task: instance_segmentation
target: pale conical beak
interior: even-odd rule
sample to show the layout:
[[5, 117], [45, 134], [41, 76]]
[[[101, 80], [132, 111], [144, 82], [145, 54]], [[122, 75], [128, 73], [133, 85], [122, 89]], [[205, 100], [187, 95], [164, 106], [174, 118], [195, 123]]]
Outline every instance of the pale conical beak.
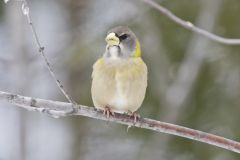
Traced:
[[117, 45], [119, 45], [120, 41], [118, 37], [117, 37], [115, 33], [111, 32], [113, 33], [109, 33], [105, 39], [108, 45], [112, 46]]

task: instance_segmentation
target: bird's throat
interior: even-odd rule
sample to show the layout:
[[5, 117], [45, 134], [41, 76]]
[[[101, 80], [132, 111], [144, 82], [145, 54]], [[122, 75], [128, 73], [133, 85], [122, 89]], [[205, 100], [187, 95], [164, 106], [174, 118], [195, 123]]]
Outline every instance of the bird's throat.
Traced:
[[114, 59], [119, 59], [120, 57], [120, 55], [121, 51], [119, 46], [109, 46], [108, 49], [107, 53], [108, 52], [107, 58]]

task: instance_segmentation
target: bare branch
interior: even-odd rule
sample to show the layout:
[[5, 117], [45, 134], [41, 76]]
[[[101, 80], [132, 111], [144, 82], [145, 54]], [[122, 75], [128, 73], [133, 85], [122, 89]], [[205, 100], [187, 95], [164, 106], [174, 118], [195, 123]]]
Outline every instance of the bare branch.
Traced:
[[154, 8], [160, 12], [165, 16], [172, 20], [174, 22], [187, 29], [203, 36], [205, 36], [205, 37], [218, 42], [221, 43], [231, 45], [239, 45], [240, 43], [240, 39], [236, 39], [226, 38], [216, 35], [198, 27], [191, 23], [192, 22], [186, 21], [180, 18], [175, 15], [170, 11], [157, 3], [155, 1], [151, 0], [141, 0], [145, 3]]
[[35, 27], [33, 23], [29, 12], [29, 8], [28, 4], [26, 0], [23, 0], [22, 8], [24, 16], [25, 14], [26, 16], [28, 21], [28, 25], [29, 24], [33, 34], [33, 36], [35, 39], [38, 49], [39, 52], [43, 58], [48, 69], [52, 77], [61, 91], [70, 103], [75, 104], [77, 104], [69, 95], [65, 90], [62, 84], [61, 85], [61, 81], [57, 79], [55, 74], [46, 56], [44, 51], [44, 47], [42, 46], [40, 42], [39, 37], [37, 34]]
[[[179, 68], [175, 78], [173, 82], [169, 87], [166, 92], [166, 103], [168, 107], [168, 116], [171, 117], [171, 122], [175, 122], [180, 115], [180, 111], [185, 109], [182, 108], [188, 99], [191, 92], [196, 81], [200, 71], [205, 58], [207, 57], [209, 48], [209, 39], [205, 39], [195, 34], [194, 33], [189, 42], [185, 55], [186, 55], [179, 66]], [[212, 0], [210, 1], [202, 1], [201, 6], [202, 10], [198, 15], [198, 17], [196, 21], [197, 25], [205, 28], [211, 32], [214, 28], [215, 23], [221, 9], [222, 0]]]
[[[81, 105], [76, 105], [77, 110], [73, 113], [69, 113], [73, 105], [70, 103], [55, 101], [22, 96], [0, 91], [0, 100], [6, 101], [10, 103], [26, 109], [30, 111], [38, 111], [43, 113], [47, 113], [54, 117], [65, 116], [75, 115], [79, 115], [96, 119], [118, 123], [130, 126], [133, 125], [133, 119], [127, 115], [121, 114], [116, 113], [114, 117], [107, 118], [103, 115], [101, 111], [98, 111], [92, 107], [89, 107]], [[143, 128], [151, 130], [162, 133], [165, 133], [178, 136], [183, 137], [197, 141], [198, 141], [212, 145], [232, 151], [240, 154], [240, 143], [229, 139], [200, 131], [172, 124], [145, 118], [141, 118], [137, 123], [136, 121], [135, 127]]]

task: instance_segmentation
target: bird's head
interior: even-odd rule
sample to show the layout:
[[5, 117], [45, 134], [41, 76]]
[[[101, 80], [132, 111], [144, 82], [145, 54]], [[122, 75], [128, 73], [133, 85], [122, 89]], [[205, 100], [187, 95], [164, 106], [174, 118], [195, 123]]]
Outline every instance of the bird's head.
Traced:
[[107, 35], [105, 39], [107, 43], [106, 51], [104, 55], [104, 57], [109, 58], [129, 58], [140, 57], [141, 55], [141, 51], [139, 42], [136, 36], [135, 35], [128, 27], [124, 26], [119, 26], [110, 30]]

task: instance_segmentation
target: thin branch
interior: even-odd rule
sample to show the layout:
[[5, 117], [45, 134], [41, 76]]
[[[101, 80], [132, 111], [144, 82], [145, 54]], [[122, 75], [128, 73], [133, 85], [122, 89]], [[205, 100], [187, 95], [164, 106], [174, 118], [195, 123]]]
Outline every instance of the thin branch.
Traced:
[[[169, 117], [171, 117], [171, 122], [175, 122], [180, 115], [180, 111], [183, 110], [184, 105], [188, 99], [195, 83], [205, 59], [207, 57], [209, 48], [209, 39], [205, 39], [195, 34], [194, 33], [190, 40], [187, 48], [185, 52], [186, 55], [179, 66], [178, 71], [174, 79], [173, 83], [169, 87], [166, 92], [166, 103], [168, 107], [167, 109], [169, 113]], [[200, 12], [196, 21], [197, 25], [205, 28], [210, 31], [214, 30], [215, 23], [221, 9], [222, 0], [212, 0], [210, 1], [202, 1], [201, 6], [202, 10]]]
[[22, 8], [24, 16], [25, 15], [26, 15], [28, 22], [28, 23], [30, 26], [31, 30], [33, 34], [33, 36], [36, 42], [38, 49], [39, 52], [43, 58], [48, 69], [52, 77], [61, 91], [70, 103], [75, 104], [77, 104], [69, 95], [62, 85], [60, 80], [57, 79], [55, 74], [46, 56], [44, 51], [44, 47], [41, 45], [38, 34], [37, 33], [34, 25], [32, 21], [31, 17], [29, 13], [29, 8], [28, 4], [26, 0], [23, 0]]
[[[207, 56], [208, 52], [202, 52], [202, 50], [207, 51], [210, 40], [196, 34], [193, 34], [188, 45], [187, 43], [186, 55], [179, 66], [177, 73], [172, 84], [166, 89], [164, 93], [162, 102], [163, 106], [168, 106], [161, 112], [165, 113], [161, 115], [161, 119], [168, 122], [175, 123], [185, 115], [184, 112], [186, 108], [185, 104], [189, 97], [189, 94], [192, 90], [193, 85], [195, 82], [200, 69], [202, 65], [204, 59]], [[218, 19], [219, 11], [221, 10], [222, 0], [202, 0], [199, 5], [200, 5], [201, 10], [200, 10], [196, 19], [196, 25], [204, 28], [211, 32], [215, 25], [216, 19]], [[160, 140], [160, 146], [167, 146], [172, 138], [173, 137], [169, 136]], [[159, 143], [159, 138], [157, 134], [151, 135], [151, 141], [158, 141]], [[154, 144], [150, 143], [152, 148]], [[151, 152], [147, 154], [151, 154]], [[163, 151], [163, 155], [165, 154]]]
[[[43, 113], [47, 113], [54, 117], [66, 116], [75, 115], [79, 115], [96, 119], [118, 123], [130, 126], [133, 125], [133, 119], [127, 115], [123, 114], [118, 114], [116, 113], [114, 117], [109, 117], [109, 119], [104, 116], [101, 111], [96, 110], [92, 107], [89, 107], [81, 105], [76, 105], [76, 112], [72, 113], [69, 113], [69, 110], [71, 110], [72, 104], [70, 103], [55, 101], [22, 96], [10, 93], [0, 91], [0, 100], [6, 101], [10, 103], [26, 109], [30, 111], [38, 111]], [[200, 131], [172, 124], [145, 118], [141, 118], [140, 120], [135, 123], [135, 127], [148, 129], [151, 130], [162, 133], [165, 133], [198, 141], [219, 147], [233, 152], [240, 153], [240, 143], [229, 139]]]
[[231, 45], [239, 45], [240, 43], [240, 39], [236, 39], [226, 38], [216, 35], [198, 27], [191, 23], [192, 22], [186, 21], [180, 18], [175, 15], [170, 11], [157, 3], [155, 1], [151, 0], [141, 0], [145, 3], [154, 8], [160, 12], [165, 16], [172, 20], [174, 22], [178, 24], [186, 29], [187, 29], [212, 40], [216, 41], [220, 43]]

